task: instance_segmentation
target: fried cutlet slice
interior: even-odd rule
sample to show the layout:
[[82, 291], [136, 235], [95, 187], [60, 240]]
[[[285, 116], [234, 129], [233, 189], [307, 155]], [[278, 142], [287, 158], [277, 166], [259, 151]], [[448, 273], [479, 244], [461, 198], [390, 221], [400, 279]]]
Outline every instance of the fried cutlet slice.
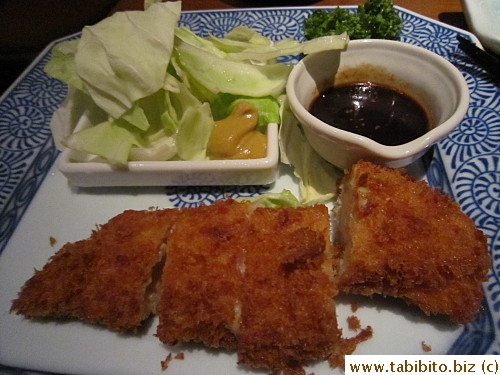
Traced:
[[250, 367], [278, 369], [300, 366], [312, 361], [325, 359], [332, 353], [340, 338], [340, 333], [337, 327], [336, 314], [333, 297], [337, 294], [332, 264], [332, 250], [330, 238], [330, 219], [327, 207], [318, 205], [310, 207], [274, 209], [268, 208], [257, 208], [251, 216], [251, 236], [247, 239], [244, 280], [241, 301], [241, 325], [239, 331], [239, 363]]
[[358, 162], [345, 178], [340, 196], [341, 206], [338, 218], [336, 241], [343, 250], [339, 270], [339, 287], [343, 292], [365, 295], [378, 294], [400, 298], [419, 307], [428, 315], [441, 314], [448, 315], [455, 323], [466, 323], [472, 320], [479, 311], [483, 297], [482, 283], [486, 278], [490, 263], [485, 236], [448, 196], [430, 187], [424, 181], [416, 181], [399, 170], [385, 168], [369, 162]]
[[237, 333], [240, 316], [240, 293], [242, 282], [242, 272], [245, 250], [242, 246], [242, 240], [248, 236], [248, 220], [252, 207], [249, 203], [238, 203], [232, 200], [223, 200], [208, 206], [202, 206], [186, 210], [176, 223], [167, 246], [167, 256], [163, 272], [161, 286], [159, 290], [159, 304], [156, 312], [160, 319], [156, 334], [161, 341], [171, 345], [177, 342], [200, 342], [210, 347], [232, 349], [237, 347]]
[[76, 318], [86, 322], [102, 324], [113, 330], [120, 331], [138, 328], [141, 324], [152, 312], [154, 301], [151, 297], [154, 268], [161, 260], [163, 256], [162, 248], [170, 229], [178, 214], [177, 210], [125, 211], [94, 231], [88, 239], [64, 245], [41, 270], [36, 270], [34, 275], [24, 284], [17, 299], [13, 301], [11, 310], [28, 318]]

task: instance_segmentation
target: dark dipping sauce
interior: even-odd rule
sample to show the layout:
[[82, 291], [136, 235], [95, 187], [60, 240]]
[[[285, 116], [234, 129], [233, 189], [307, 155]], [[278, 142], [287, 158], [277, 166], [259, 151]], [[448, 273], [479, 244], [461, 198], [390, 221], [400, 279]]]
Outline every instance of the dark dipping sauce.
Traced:
[[310, 113], [324, 122], [337, 128], [367, 137], [381, 144], [392, 146], [403, 144], [413, 140], [425, 134], [430, 128], [429, 119], [424, 109], [413, 99], [405, 94], [388, 87], [368, 82], [361, 82], [338, 85], [331, 87], [322, 92], [311, 104]]

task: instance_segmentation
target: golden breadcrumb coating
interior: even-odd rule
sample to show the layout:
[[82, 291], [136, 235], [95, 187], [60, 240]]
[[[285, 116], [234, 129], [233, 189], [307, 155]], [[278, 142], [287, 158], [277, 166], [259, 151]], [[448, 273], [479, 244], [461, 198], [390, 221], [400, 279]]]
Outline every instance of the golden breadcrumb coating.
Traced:
[[292, 209], [287, 208], [281, 209], [257, 208], [251, 216], [251, 235], [246, 246], [245, 269], [242, 299], [242, 320], [239, 337], [239, 363], [255, 368], [292, 368], [303, 365], [310, 361], [326, 359], [331, 355], [340, 338], [340, 332], [337, 327], [335, 307], [333, 297], [337, 294], [332, 265], [332, 251], [330, 237], [330, 218], [326, 206], [315, 206]]
[[[340, 339], [333, 298], [337, 293], [334, 270], [328, 210], [325, 206], [279, 209], [256, 208], [252, 203], [224, 200], [208, 206], [178, 210], [126, 211], [94, 231], [88, 239], [65, 245], [45, 266], [26, 282], [11, 309], [30, 318], [76, 318], [87, 322], [103, 324], [114, 330], [136, 329], [153, 311], [160, 316], [156, 334], [162, 342], [171, 345], [177, 342], [199, 342], [211, 347], [238, 350], [240, 364], [256, 368], [279, 369], [296, 368], [311, 361], [326, 359], [333, 353]], [[161, 283], [153, 283], [155, 271], [161, 266]]]
[[332, 368], [340, 368], [345, 370], [345, 356], [350, 355], [354, 352], [359, 344], [373, 337], [373, 329], [370, 325], [366, 327], [361, 329], [355, 336], [346, 338], [342, 337], [338, 345], [336, 346], [335, 351], [329, 358], [328, 361]]
[[[353, 167], [344, 180], [334, 246], [330, 239], [330, 215], [325, 205], [294, 208], [256, 208], [251, 202], [218, 201], [212, 205], [174, 210], [125, 211], [94, 231], [89, 239], [67, 244], [24, 284], [11, 310], [30, 318], [76, 318], [88, 322], [101, 324], [118, 331], [138, 328], [151, 313], [157, 313], [159, 320], [156, 335], [164, 344], [172, 345], [178, 342], [199, 342], [209, 347], [237, 350], [239, 364], [247, 367], [292, 373], [312, 361], [327, 359], [332, 366], [342, 365], [344, 355], [352, 353], [358, 343], [370, 338], [373, 332], [370, 326], [360, 330], [359, 322], [351, 316], [350, 327], [359, 330], [355, 338], [342, 338], [337, 323], [334, 298], [339, 292], [367, 295], [379, 294], [400, 298], [419, 307], [427, 314], [445, 314], [458, 323], [467, 323], [478, 313], [483, 296], [482, 283], [491, 264], [485, 237], [447, 196], [403, 174], [401, 170], [394, 170], [361, 161]], [[171, 356], [162, 362], [166, 368]]]
[[102, 324], [113, 330], [121, 331], [137, 328], [152, 312], [152, 301], [148, 292], [152, 279], [153, 268], [163, 259], [161, 247], [177, 215], [178, 210], [138, 211], [129, 210], [115, 217], [92, 233], [89, 239], [67, 244], [52, 257], [42, 270], [36, 270], [34, 275], [24, 284], [17, 299], [13, 301], [11, 310], [30, 318], [75, 318], [88, 322]]
[[183, 215], [179, 217], [170, 237], [167, 248], [167, 259], [164, 267], [157, 311], [159, 323], [156, 334], [163, 343], [172, 344], [181, 341], [187, 342], [191, 341], [203, 343], [208, 346], [236, 349], [237, 341], [236, 335], [239, 324], [239, 298], [242, 280], [242, 263], [244, 255], [242, 240], [247, 237], [248, 219], [251, 209], [250, 203], [237, 203], [231, 200], [217, 202], [209, 206], [202, 206], [183, 211]]
[[325, 206], [291, 209], [255, 208], [249, 203], [226, 200], [211, 205], [189, 209], [179, 217], [169, 239], [157, 313], [160, 321], [156, 335], [167, 345], [182, 341], [201, 342], [208, 346], [237, 349], [240, 363], [249, 367], [273, 369], [282, 369], [329, 357], [340, 337], [333, 298], [336, 293], [333, 273], [328, 211]]
[[368, 162], [360, 162], [354, 166], [345, 179], [342, 192], [337, 237], [338, 245], [343, 248], [340, 265], [339, 288], [346, 293], [368, 295], [379, 294], [401, 298], [419, 307], [427, 314], [447, 314], [455, 323], [466, 323], [472, 320], [480, 310], [483, 294], [481, 282], [485, 281], [490, 262], [485, 236], [448, 196], [430, 187], [424, 181], [417, 181], [403, 174], [401, 170], [388, 169]]

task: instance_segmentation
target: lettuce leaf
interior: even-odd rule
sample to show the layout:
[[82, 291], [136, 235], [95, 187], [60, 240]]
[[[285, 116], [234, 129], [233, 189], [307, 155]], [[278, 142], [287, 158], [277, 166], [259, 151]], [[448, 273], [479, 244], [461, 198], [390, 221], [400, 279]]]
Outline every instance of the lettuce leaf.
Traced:
[[136, 127], [140, 130], [144, 131], [149, 130], [150, 124], [143, 109], [139, 106], [138, 102], [134, 102], [131, 109], [124, 113], [120, 118], [121, 119]]
[[334, 197], [338, 178], [342, 175], [341, 171], [321, 157], [312, 147], [309, 143], [298, 121], [293, 114], [285, 97], [282, 106], [282, 122], [279, 131], [280, 161], [292, 166], [294, 175], [299, 179], [299, 186], [300, 202], [303, 204], [313, 204], [328, 201]]
[[44, 70], [48, 75], [64, 82], [71, 87], [82, 91], [87, 92], [85, 84], [79, 76], [77, 72], [75, 60], [75, 55], [77, 51], [79, 40], [71, 40], [67, 41], [64, 41], [57, 44], [51, 49], [51, 57], [47, 64], [45, 65]]
[[67, 140], [63, 141], [65, 146], [81, 152], [99, 156], [111, 163], [124, 167], [129, 160], [168, 160], [176, 156], [182, 160], [206, 160], [206, 149], [214, 121], [208, 103], [203, 103], [193, 96], [182, 82], [177, 82], [180, 92], [172, 92], [161, 89], [154, 94], [135, 102], [133, 108], [116, 120], [111, 120], [97, 124], [90, 122], [84, 130], [71, 134]]
[[171, 159], [177, 155], [177, 147], [175, 137], [168, 135], [162, 128], [160, 130], [146, 138], [143, 147], [131, 147], [128, 157], [128, 160], [133, 161], [150, 161], [167, 160]]
[[276, 64], [256, 65], [243, 62], [231, 61], [217, 55], [202, 47], [192, 44], [180, 39], [176, 39], [176, 47], [181, 67], [185, 71], [190, 82], [199, 85], [212, 94], [225, 93], [255, 97], [268, 96], [268, 95], [276, 97], [282, 93], [286, 84], [286, 81], [292, 67], [284, 64]]
[[202, 160], [206, 159], [207, 146], [214, 123], [209, 103], [200, 101], [189, 89], [189, 88], [184, 82], [178, 81], [177, 86], [180, 92], [166, 92], [166, 99], [167, 107], [162, 117], [165, 126], [176, 133], [176, 144], [178, 157], [182, 160]]
[[239, 61], [243, 61], [247, 60], [260, 63], [265, 63], [273, 60], [280, 56], [303, 54], [309, 54], [325, 50], [334, 49], [341, 49], [345, 47], [349, 38], [347, 34], [343, 33], [339, 35], [331, 35], [307, 41], [302, 43], [293, 39], [285, 39], [274, 42], [246, 26], [242, 25], [234, 29], [223, 38], [218, 38], [211, 35], [207, 38], [217, 47], [226, 53], [225, 59]]
[[[186, 28], [177, 28], [176, 32], [175, 45], [180, 64], [191, 82], [206, 89], [211, 94], [225, 93], [255, 97], [268, 96], [277, 97], [282, 93], [292, 67], [275, 61], [276, 57], [301, 53], [308, 54], [324, 50], [345, 48], [349, 39], [347, 34], [328, 36], [302, 43], [296, 40], [287, 39], [276, 42], [262, 36], [256, 38], [256, 32], [245, 26], [240, 26], [223, 38], [211, 36], [207, 38], [201, 38]], [[206, 94], [207, 100], [212, 99]]]
[[280, 123], [280, 106], [276, 98], [269, 96], [256, 98], [245, 96], [222, 93], [223, 94], [218, 94], [211, 104], [212, 113], [215, 121], [218, 121], [227, 117], [231, 114], [238, 103], [244, 101], [250, 103], [257, 109], [259, 116], [257, 127], [259, 131], [264, 132], [269, 123]]
[[140, 99], [153, 94], [163, 87], [173, 46], [174, 28], [180, 16], [181, 2], [154, 3], [146, 11], [138, 11], [118, 12], [98, 23], [84, 28], [75, 55], [75, 62], [77, 74], [84, 82], [86, 89], [96, 104], [116, 120], [132, 107], [134, 102]]
[[310, 54], [326, 50], [337, 49], [341, 49], [345, 47], [349, 39], [347, 33], [338, 35], [326, 36], [301, 43], [295, 40], [286, 39], [275, 43], [269, 46], [263, 47], [256, 46], [243, 51], [228, 53], [227, 55], [227, 59], [237, 61], [242, 61], [249, 60], [262, 63], [276, 58], [280, 56], [304, 54]]
[[291, 208], [299, 207], [301, 204], [297, 198], [289, 190], [285, 189], [278, 193], [273, 193], [271, 192], [262, 194], [257, 196], [249, 197], [241, 197], [234, 199], [240, 202], [244, 201], [248, 201], [252, 202], [255, 206], [260, 207], [274, 208], [287, 207], [293, 207]]
[[188, 109], [183, 115], [180, 121], [184, 124], [180, 127], [177, 137], [178, 155], [182, 160], [205, 160], [208, 142], [213, 126], [213, 120], [211, 114], [209, 103], [203, 103], [202, 105], [196, 108], [193, 107]]
[[249, 44], [253, 45], [268, 46], [272, 44], [271, 39], [264, 36], [260, 34], [256, 31], [244, 25], [241, 25], [234, 28], [227, 33], [224, 38], [218, 38], [211, 35], [208, 38], [219, 48], [227, 52], [231, 52], [240, 51], [248, 48]]
[[111, 122], [107, 121], [88, 128], [84, 129], [73, 134], [62, 143], [67, 147], [94, 155], [98, 155], [109, 161], [110, 163], [118, 166], [126, 164], [130, 150], [135, 145], [141, 145], [140, 137], [137, 132], [132, 129], [128, 128], [125, 122], [120, 123], [113, 121]]

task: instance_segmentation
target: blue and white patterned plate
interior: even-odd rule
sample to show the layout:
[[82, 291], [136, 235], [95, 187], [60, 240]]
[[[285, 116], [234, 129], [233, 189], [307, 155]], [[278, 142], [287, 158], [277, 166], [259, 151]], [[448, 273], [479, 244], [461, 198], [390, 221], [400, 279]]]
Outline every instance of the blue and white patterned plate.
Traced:
[[[170, 351], [185, 350], [186, 360], [172, 362], [168, 371], [173, 374], [198, 373], [239, 373], [235, 355], [230, 353], [216, 353], [192, 346], [175, 349], [163, 346], [153, 337], [154, 323], [139, 337], [122, 336], [97, 328], [75, 322], [60, 324], [30, 322], [8, 312], [10, 304], [24, 281], [32, 275], [34, 267], [40, 268], [61, 244], [87, 237], [94, 227], [126, 209], [143, 209], [147, 207], [184, 207], [212, 202], [223, 197], [251, 195], [266, 191], [280, 191], [285, 187], [297, 193], [297, 184], [284, 167], [276, 183], [270, 186], [231, 187], [133, 188], [71, 188], [54, 165], [57, 154], [49, 128], [50, 118], [67, 94], [67, 86], [44, 75], [43, 68], [49, 59], [50, 45], [0, 99], [0, 364], [48, 372], [106, 374], [129, 373], [162, 373], [160, 363]], [[459, 68], [467, 80], [471, 95], [470, 108], [462, 123], [450, 136], [435, 147], [427, 165], [426, 178], [430, 183], [453, 196], [487, 236], [493, 266], [485, 287], [487, 298], [482, 312], [474, 322], [460, 328], [441, 320], [422, 317], [419, 312], [393, 302], [356, 300], [360, 307], [357, 314], [363, 325], [373, 325], [375, 332], [373, 338], [357, 348], [359, 354], [423, 354], [422, 341], [431, 346], [431, 354], [499, 354], [500, 350], [500, 113], [500, 91], [483, 71], [472, 63], [458, 48], [456, 33], [478, 42], [471, 34], [403, 9], [397, 8], [405, 24], [401, 40], [430, 49], [449, 60]], [[180, 22], [202, 36], [211, 33], [220, 37], [237, 25], [244, 24], [275, 40], [285, 38], [303, 39], [302, 23], [313, 7], [298, 8], [282, 8], [184, 12]], [[338, 300], [339, 323], [343, 324], [350, 311], [350, 299]], [[18, 370], [0, 365], [0, 374], [32, 374], [30, 370]], [[319, 364], [310, 370], [318, 374], [333, 371], [324, 364]], [[50, 238], [56, 238], [59, 244], [52, 248]]]

